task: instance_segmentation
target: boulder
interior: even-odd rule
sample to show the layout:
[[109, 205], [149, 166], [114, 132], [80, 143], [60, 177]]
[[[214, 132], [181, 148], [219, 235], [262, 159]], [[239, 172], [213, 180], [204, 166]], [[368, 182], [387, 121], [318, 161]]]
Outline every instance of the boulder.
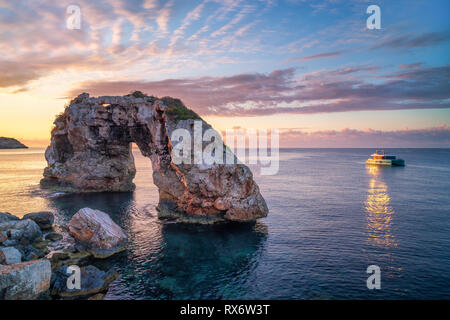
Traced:
[[11, 220], [1, 223], [0, 224], [0, 232], [7, 235], [7, 240], [3, 241], [3, 245], [8, 246], [14, 246], [18, 244], [22, 245], [26, 245], [34, 243], [42, 238], [42, 232], [38, 225], [33, 221], [29, 219], [23, 220]]
[[109, 217], [109, 215], [99, 210], [95, 210], [88, 208], [83, 208], [76, 213], [68, 223], [68, 227], [69, 233], [97, 258], [105, 258], [125, 249], [127, 242], [127, 236], [123, 230]]
[[24, 300], [35, 299], [40, 294], [49, 289], [51, 277], [51, 268], [49, 260], [36, 260], [34, 261], [23, 262], [10, 265], [0, 265], [0, 300]]
[[[144, 156], [151, 160], [153, 171], [153, 181], [159, 190], [159, 216], [190, 222], [209, 223], [223, 221], [251, 221], [267, 216], [268, 209], [249, 168], [238, 161], [237, 157], [222, 143], [220, 134], [192, 110], [186, 107], [180, 100], [167, 97], [161, 99], [140, 94], [133, 94], [126, 96], [91, 97], [86, 92], [73, 99], [62, 115], [56, 118], [51, 135], [51, 142], [45, 153], [47, 164], [40, 184], [44, 187], [82, 192], [93, 192], [132, 191], [135, 187], [133, 182], [136, 172], [130, 143], [135, 142]], [[181, 130], [191, 135], [191, 150], [196, 151], [182, 156], [185, 161], [180, 161], [179, 152], [175, 152], [180, 141], [177, 135]], [[197, 155], [205, 152], [220, 160], [210, 164], [204, 160], [197, 161]], [[219, 147], [210, 150], [211, 139], [203, 141], [202, 136], [207, 131], [212, 134]], [[194, 140], [199, 143], [194, 147]]]
[[72, 251], [68, 248], [64, 248], [64, 249], [52, 251], [45, 257], [51, 261], [52, 270], [56, 270], [62, 266], [79, 265], [85, 264], [85, 262], [93, 255], [89, 252], [85, 251]]
[[0, 212], [0, 223], [2, 223], [15, 220], [19, 220], [19, 218], [9, 213], [5, 212]]
[[17, 245], [16, 248], [18, 248], [23, 254], [23, 260], [28, 261], [40, 259], [45, 257], [49, 252], [48, 248], [45, 246], [45, 242], [36, 242], [36, 243], [24, 246], [25, 245]]
[[46, 230], [51, 229], [54, 221], [54, 216], [52, 212], [44, 211], [40, 212], [35, 212], [27, 214], [22, 218], [25, 219], [30, 219], [37, 223], [39, 227], [43, 230]]
[[62, 239], [63, 239], [63, 235], [59, 233], [55, 232], [52, 232], [45, 235], [45, 240], [52, 241], [58, 241]]
[[119, 275], [112, 269], [107, 272], [102, 271], [91, 265], [80, 268], [80, 276], [81, 284], [80, 289], [75, 288], [69, 289], [67, 285], [67, 281], [70, 276], [73, 275], [73, 271], [66, 269], [69, 267], [65, 266], [61, 267], [53, 273], [51, 284], [51, 295], [63, 298], [70, 298], [74, 299], [79, 298], [86, 298], [95, 295], [99, 293], [103, 293], [107, 291], [111, 282], [118, 278]]
[[4, 232], [0, 232], [0, 245], [1, 245], [5, 242], [3, 241], [7, 241], [8, 240], [7, 233], [3, 231]]
[[20, 251], [13, 247], [0, 247], [0, 264], [4, 264], [9, 265], [17, 263], [20, 263], [22, 260], [22, 255]]

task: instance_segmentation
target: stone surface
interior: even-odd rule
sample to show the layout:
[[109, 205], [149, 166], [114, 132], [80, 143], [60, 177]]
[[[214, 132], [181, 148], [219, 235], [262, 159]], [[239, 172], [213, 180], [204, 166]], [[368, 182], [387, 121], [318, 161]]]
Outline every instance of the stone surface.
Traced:
[[46, 230], [51, 229], [54, 221], [54, 216], [52, 212], [44, 211], [40, 212], [35, 212], [24, 215], [25, 216], [21, 219], [30, 219], [36, 222], [38, 225], [42, 230]]
[[63, 238], [62, 234], [55, 232], [51, 232], [45, 235], [45, 240], [52, 241], [58, 241], [62, 239]]
[[0, 245], [1, 245], [5, 242], [3, 241], [7, 241], [8, 240], [7, 236], [7, 232], [3, 231], [1, 232], [0, 233]]
[[37, 241], [37, 248], [34, 244], [25, 246], [21, 245], [17, 245], [16, 248], [20, 249], [23, 254], [23, 260], [28, 261], [44, 258], [49, 252], [49, 251], [46, 246], [45, 248], [45, 243], [39, 241], [38, 243]]
[[0, 149], [13, 149], [28, 148], [28, 147], [24, 145], [17, 140], [13, 138], [0, 137]]
[[[91, 265], [80, 268], [80, 275], [81, 285], [80, 289], [75, 288], [69, 289], [67, 285], [67, 280], [74, 272], [68, 272], [67, 266], [61, 267], [54, 272], [52, 276], [51, 287], [51, 294], [54, 296], [58, 296], [64, 298], [84, 298], [95, 295], [102, 292], [106, 292], [111, 282], [118, 278], [118, 274], [112, 269], [107, 272], [102, 271]], [[98, 298], [103, 296], [97, 296]]]
[[88, 300], [103, 300], [103, 299], [105, 295], [106, 294], [99, 293], [97, 294], [96, 294], [88, 298]]
[[0, 223], [3, 223], [8, 221], [19, 220], [19, 218], [9, 213], [5, 212], [0, 212]]
[[52, 270], [55, 270], [62, 266], [77, 265], [85, 265], [92, 256], [92, 253], [88, 251], [87, 246], [80, 243], [73, 237], [68, 232], [56, 225], [55, 228], [60, 229], [58, 235], [62, 236], [62, 239], [54, 241], [50, 241], [47, 248], [49, 251], [45, 258], [51, 260]]
[[45, 257], [50, 260], [51, 264], [52, 270], [56, 270], [62, 266], [79, 265], [85, 264], [88, 259], [92, 254], [86, 251], [79, 251], [73, 252], [67, 249], [63, 249], [59, 250], [52, 251]]
[[87, 250], [93, 254], [96, 258], [104, 258], [121, 251], [125, 249], [127, 242], [127, 236], [123, 230], [109, 217], [109, 215], [101, 211], [88, 208], [83, 208], [76, 213], [68, 223], [68, 228], [69, 232], [77, 241], [86, 246]]
[[36, 260], [33, 261], [18, 263], [10, 265], [0, 265], [0, 300], [4, 299], [7, 300], [25, 300], [34, 299], [41, 293], [49, 289], [51, 277], [51, 268], [49, 260]]
[[[82, 192], [105, 191], [130, 191], [134, 189], [133, 179], [136, 172], [130, 144], [135, 142], [144, 156], [151, 160], [153, 171], [153, 180], [159, 191], [159, 213], [161, 217], [171, 217], [186, 221], [199, 222], [212, 222], [228, 220], [241, 221], [250, 221], [268, 215], [268, 209], [250, 170], [247, 166], [238, 163], [235, 156], [231, 154], [234, 164], [193, 164], [175, 164], [172, 151], [178, 141], [171, 141], [173, 132], [178, 129], [186, 129], [194, 136], [196, 123], [200, 123], [200, 130], [204, 132], [212, 127], [177, 99], [148, 97], [106, 97], [90, 98], [88, 94], [82, 94], [73, 100], [61, 115], [56, 118], [51, 135], [51, 143], [45, 153], [48, 166], [44, 171], [44, 178], [40, 181], [43, 187], [66, 189]], [[225, 146], [222, 157], [226, 158], [231, 152]], [[201, 143], [202, 151], [209, 145], [210, 141]], [[194, 159], [193, 152], [190, 160]]]
[[5, 233], [8, 239], [2, 243], [7, 246], [16, 245], [26, 245], [31, 244], [39, 240], [42, 236], [42, 232], [37, 224], [33, 221], [29, 219], [24, 220], [11, 220], [6, 222], [0, 223], [0, 232]]
[[9, 265], [17, 263], [20, 263], [22, 260], [22, 255], [20, 251], [13, 247], [0, 247], [0, 264], [4, 264]]

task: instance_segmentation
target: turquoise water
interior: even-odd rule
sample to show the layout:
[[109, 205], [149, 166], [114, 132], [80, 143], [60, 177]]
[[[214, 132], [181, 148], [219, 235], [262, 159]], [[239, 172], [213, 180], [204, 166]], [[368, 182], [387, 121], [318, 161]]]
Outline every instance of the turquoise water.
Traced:
[[[450, 298], [450, 149], [390, 149], [389, 151], [406, 160], [407, 167], [366, 167], [364, 163], [373, 149], [300, 149], [280, 150], [280, 172], [274, 176], [259, 176], [255, 170], [255, 177], [270, 209], [269, 216], [253, 224], [232, 224], [205, 226], [161, 223], [156, 216], [157, 190], [152, 183], [150, 162], [135, 151], [137, 174], [135, 181], [137, 188], [133, 193], [70, 195], [49, 194], [39, 189], [38, 184], [45, 163], [42, 148], [22, 151], [0, 150], [0, 211], [7, 211], [20, 216], [31, 211], [49, 209], [55, 212], [60, 223], [68, 219], [79, 209], [87, 206], [108, 212], [126, 231], [130, 238], [128, 250], [101, 263], [114, 266], [122, 276], [112, 284], [107, 299], [393, 299], [420, 298], [425, 299]], [[373, 263], [381, 268], [381, 290], [368, 290], [366, 286], [366, 268]]]

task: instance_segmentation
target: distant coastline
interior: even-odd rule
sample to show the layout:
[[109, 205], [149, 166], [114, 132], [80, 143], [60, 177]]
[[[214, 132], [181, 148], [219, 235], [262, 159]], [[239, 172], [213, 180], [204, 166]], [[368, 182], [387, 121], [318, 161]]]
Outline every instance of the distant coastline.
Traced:
[[28, 148], [28, 147], [17, 140], [13, 138], [0, 137], [0, 149], [24, 149]]

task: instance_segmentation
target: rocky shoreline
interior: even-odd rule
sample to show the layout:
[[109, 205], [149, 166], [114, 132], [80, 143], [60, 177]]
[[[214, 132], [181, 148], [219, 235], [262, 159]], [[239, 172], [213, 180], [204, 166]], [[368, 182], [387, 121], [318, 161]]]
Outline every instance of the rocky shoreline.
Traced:
[[[127, 241], [127, 235], [106, 213], [88, 208], [83, 208], [77, 212], [65, 226], [55, 225], [53, 213], [44, 211], [27, 214], [21, 219], [8, 213], [0, 213], [0, 300], [19, 300], [42, 299], [48, 300], [69, 299], [102, 299], [108, 290], [109, 284], [120, 276], [112, 268], [108, 270], [101, 270], [94, 266], [99, 259], [104, 259], [126, 249]], [[78, 287], [74, 276], [78, 273], [80, 282]]]
[[29, 148], [17, 140], [13, 138], [0, 137], [0, 149], [14, 149]]

